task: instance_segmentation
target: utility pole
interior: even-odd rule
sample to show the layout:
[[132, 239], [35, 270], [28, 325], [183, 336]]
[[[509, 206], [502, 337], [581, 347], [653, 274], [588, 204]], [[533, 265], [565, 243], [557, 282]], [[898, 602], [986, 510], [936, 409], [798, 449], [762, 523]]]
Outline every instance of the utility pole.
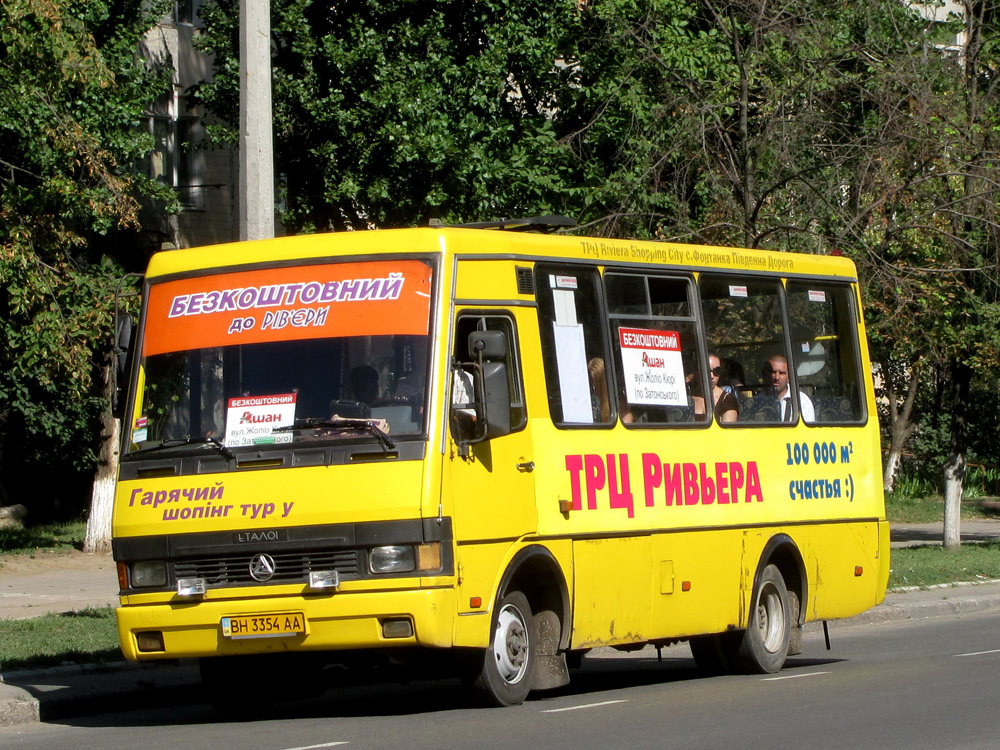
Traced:
[[239, 206], [238, 213], [240, 240], [248, 240], [274, 237], [274, 201], [270, 44], [269, 0], [240, 0], [240, 125], [239, 148]]

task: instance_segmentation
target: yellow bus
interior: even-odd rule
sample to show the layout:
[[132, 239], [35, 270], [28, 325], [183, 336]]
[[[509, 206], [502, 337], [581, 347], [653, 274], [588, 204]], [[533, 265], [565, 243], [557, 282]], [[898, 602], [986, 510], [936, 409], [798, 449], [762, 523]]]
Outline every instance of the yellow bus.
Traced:
[[241, 685], [270, 673], [271, 696], [288, 696], [326, 663], [427, 657], [454, 665], [488, 705], [517, 705], [532, 691], [562, 686], [582, 654], [596, 647], [636, 648], [688, 640], [697, 663], [707, 669], [766, 673], [779, 671], [807, 622], [852, 616], [883, 601], [890, 566], [876, 411], [855, 266], [846, 258], [716, 247], [590, 238], [516, 229], [551, 229], [554, 218], [533, 222], [309, 235], [165, 252], [153, 256], [145, 276], [140, 320], [132, 337], [128, 392], [118, 405], [125, 425], [113, 520], [113, 548], [120, 580], [119, 635], [129, 660], [199, 658], [208, 696], [221, 711], [258, 710], [260, 693], [249, 700]]

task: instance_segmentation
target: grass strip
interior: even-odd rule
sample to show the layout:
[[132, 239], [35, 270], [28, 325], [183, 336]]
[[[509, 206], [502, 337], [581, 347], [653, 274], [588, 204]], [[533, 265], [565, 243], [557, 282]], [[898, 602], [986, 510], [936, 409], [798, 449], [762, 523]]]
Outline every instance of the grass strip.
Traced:
[[[891, 494], [886, 497], [886, 517], [892, 523], [940, 523], [944, 517], [944, 498], [937, 496], [920, 497], [904, 496]], [[978, 499], [962, 500], [961, 507], [961, 518], [971, 520], [978, 520], [995, 517], [983, 512]]]
[[17, 527], [0, 528], [0, 553], [9, 554], [28, 554], [40, 549], [57, 550], [82, 549], [86, 526], [83, 521], [76, 521], [30, 526], [25, 528]]
[[74, 613], [56, 614], [21, 620], [0, 620], [0, 671], [41, 668], [70, 663], [98, 663], [121, 660], [122, 656], [118, 640], [114, 607], [84, 609]]
[[977, 582], [1000, 579], [1000, 541], [979, 543], [965, 543], [958, 550], [949, 551], [940, 545], [932, 545], [892, 549], [889, 583], [889, 589], [908, 587], [922, 587], [959, 582]]

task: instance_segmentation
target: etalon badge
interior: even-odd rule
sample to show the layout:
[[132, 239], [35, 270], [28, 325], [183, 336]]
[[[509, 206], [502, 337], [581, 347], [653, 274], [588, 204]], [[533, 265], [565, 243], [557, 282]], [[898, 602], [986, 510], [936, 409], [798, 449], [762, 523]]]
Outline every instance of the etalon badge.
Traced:
[[271, 579], [275, 573], [276, 567], [274, 560], [270, 555], [261, 553], [254, 556], [251, 560], [249, 566], [249, 572], [251, 577], [256, 581], [261, 582], [265, 582]]

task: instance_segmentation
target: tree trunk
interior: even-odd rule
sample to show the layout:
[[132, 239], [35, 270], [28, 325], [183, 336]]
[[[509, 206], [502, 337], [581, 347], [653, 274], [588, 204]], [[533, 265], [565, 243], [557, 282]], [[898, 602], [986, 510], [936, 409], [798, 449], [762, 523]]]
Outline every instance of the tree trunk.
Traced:
[[106, 553], [110, 551], [111, 545], [112, 513], [119, 454], [119, 421], [112, 416], [110, 409], [110, 364], [103, 369], [106, 400], [108, 405], [102, 418], [102, 442], [93, 487], [91, 505], [84, 542], [84, 551], [92, 553]]
[[884, 372], [886, 392], [889, 403], [891, 441], [885, 464], [883, 484], [885, 493], [892, 492], [903, 448], [915, 429], [915, 425], [911, 420], [912, 411], [920, 380], [920, 367], [918, 363], [912, 365], [909, 371], [909, 382], [907, 390], [907, 395], [901, 407], [897, 404], [896, 393], [887, 372]]
[[947, 550], [957, 550], [961, 543], [960, 531], [961, 503], [966, 465], [967, 435], [967, 417], [969, 405], [969, 390], [972, 373], [971, 369], [963, 363], [953, 362], [951, 366], [952, 402], [951, 447], [949, 457], [944, 470], [944, 489], [945, 503], [943, 544]]
[[945, 505], [943, 545], [947, 550], [955, 550], [959, 548], [961, 543], [960, 532], [960, 518], [963, 483], [966, 466], [964, 453], [951, 453], [944, 469], [944, 493]]

